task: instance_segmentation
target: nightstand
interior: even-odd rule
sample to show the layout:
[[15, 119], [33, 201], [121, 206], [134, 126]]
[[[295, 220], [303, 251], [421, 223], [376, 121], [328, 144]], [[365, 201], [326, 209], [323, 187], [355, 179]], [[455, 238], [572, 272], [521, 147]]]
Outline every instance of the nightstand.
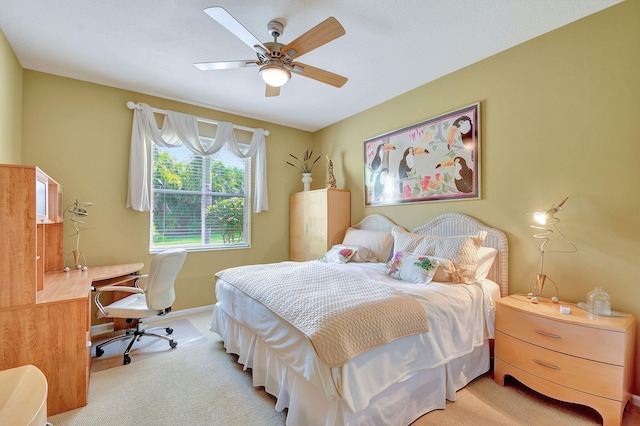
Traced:
[[[504, 385], [504, 375], [509, 375], [530, 388], [555, 399], [589, 406], [599, 412], [603, 419], [604, 426], [620, 425], [626, 404], [630, 401], [633, 379], [636, 321], [635, 317], [629, 314], [624, 317], [611, 317], [597, 316], [566, 302], [553, 303], [548, 299], [541, 298], [538, 304], [531, 303], [528, 297], [523, 295], [512, 295], [498, 300], [496, 304], [494, 376], [495, 383]], [[560, 313], [560, 305], [570, 305], [572, 314], [566, 315]]]

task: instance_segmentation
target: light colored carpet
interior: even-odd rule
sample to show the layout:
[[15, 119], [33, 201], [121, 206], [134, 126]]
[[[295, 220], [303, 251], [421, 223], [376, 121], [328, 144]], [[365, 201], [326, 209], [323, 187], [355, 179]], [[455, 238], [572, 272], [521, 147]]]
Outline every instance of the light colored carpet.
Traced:
[[236, 357], [226, 353], [219, 336], [208, 331], [211, 314], [207, 312], [187, 317], [205, 338], [204, 343], [176, 350], [171, 350], [161, 355], [118, 366], [91, 374], [88, 406], [83, 407], [53, 416], [48, 419], [54, 426], [72, 426], [169, 425], [238, 425], [283, 425], [286, 413], [275, 412], [273, 398], [264, 392], [252, 388], [251, 375], [236, 362]]
[[[171, 348], [168, 341], [151, 336], [143, 337], [139, 340], [135, 342], [129, 354], [132, 363], [137, 362], [150, 357], [167, 353], [169, 351], [174, 351], [204, 342], [206, 340], [202, 333], [196, 329], [190, 321], [186, 319], [175, 320], [167, 323], [174, 331], [168, 336], [163, 328], [151, 332], [174, 339], [178, 344], [175, 348]], [[92, 372], [95, 372], [122, 365], [124, 352], [130, 341], [130, 339], [114, 342], [103, 347], [104, 353], [100, 358], [95, 356], [95, 346], [113, 337], [121, 334], [125, 331], [121, 330], [98, 336], [98, 340], [94, 338], [91, 363]], [[149, 328], [155, 327], [158, 324], [151, 324]]]
[[[184, 425], [267, 426], [284, 425], [287, 412], [279, 413], [274, 410], [274, 399], [263, 391], [252, 387], [250, 373], [243, 370], [236, 357], [225, 352], [219, 336], [208, 331], [210, 313], [206, 312], [188, 316], [189, 321], [204, 335], [205, 343], [142, 360], [91, 374], [88, 406], [49, 417], [54, 426]], [[475, 380], [457, 393], [457, 402], [447, 404], [446, 410], [436, 410], [421, 417], [412, 426], [443, 425], [503, 426], [514, 425], [534, 426], [543, 425], [583, 426], [602, 424], [600, 417], [594, 410], [580, 406], [562, 403], [540, 395], [513, 381], [508, 381], [505, 387], [495, 384], [490, 373]], [[623, 419], [623, 426], [640, 425], [640, 410], [634, 407]]]

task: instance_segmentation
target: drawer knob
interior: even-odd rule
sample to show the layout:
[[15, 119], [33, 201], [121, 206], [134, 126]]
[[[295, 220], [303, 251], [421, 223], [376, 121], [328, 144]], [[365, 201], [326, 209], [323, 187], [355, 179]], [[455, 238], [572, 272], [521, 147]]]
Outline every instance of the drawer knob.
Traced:
[[540, 330], [535, 330], [534, 329], [535, 333], [548, 337], [556, 339], [561, 339], [562, 337], [558, 335], [547, 333]]
[[535, 359], [533, 359], [534, 362], [544, 367], [556, 370], [560, 370], [560, 368], [556, 366], [548, 364], [545, 363]]

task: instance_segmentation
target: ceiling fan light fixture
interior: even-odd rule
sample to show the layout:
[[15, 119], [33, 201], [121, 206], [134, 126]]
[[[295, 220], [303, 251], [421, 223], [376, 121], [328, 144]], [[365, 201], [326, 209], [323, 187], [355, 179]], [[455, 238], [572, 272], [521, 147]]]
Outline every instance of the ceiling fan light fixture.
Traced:
[[288, 70], [281, 66], [276, 64], [267, 64], [261, 68], [260, 72], [260, 76], [264, 81], [268, 85], [274, 87], [280, 87], [287, 83], [287, 81], [291, 78], [291, 74]]

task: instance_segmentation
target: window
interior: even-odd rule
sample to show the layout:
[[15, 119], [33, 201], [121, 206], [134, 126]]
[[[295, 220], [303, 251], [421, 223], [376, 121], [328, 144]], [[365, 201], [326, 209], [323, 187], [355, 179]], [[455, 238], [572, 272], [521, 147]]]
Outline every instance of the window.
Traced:
[[176, 148], [164, 148], [154, 144], [152, 155], [152, 202], [150, 249], [152, 253], [169, 248], [180, 247], [190, 250], [202, 250], [250, 247], [250, 180], [251, 160], [236, 157], [225, 146], [214, 155], [205, 157], [195, 154], [183, 146]]

